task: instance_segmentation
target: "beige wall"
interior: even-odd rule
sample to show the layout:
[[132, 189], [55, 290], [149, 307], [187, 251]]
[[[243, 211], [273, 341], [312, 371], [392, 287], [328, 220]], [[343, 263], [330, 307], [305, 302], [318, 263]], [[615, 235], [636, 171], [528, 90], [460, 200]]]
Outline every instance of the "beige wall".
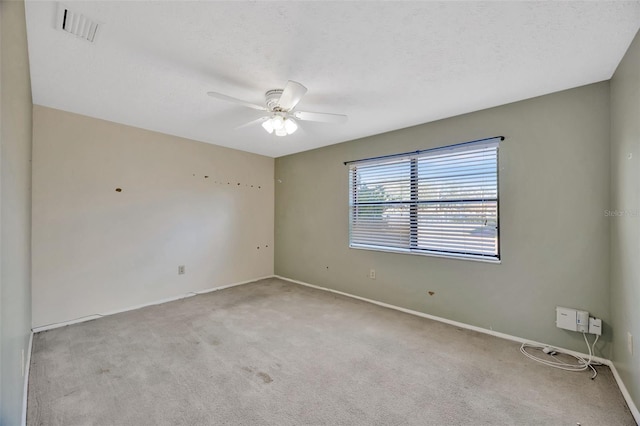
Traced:
[[24, 1], [3, 1], [0, 5], [0, 75], [0, 280], [0, 425], [20, 425], [24, 380], [22, 358], [27, 356], [31, 319], [30, 256], [31, 185], [32, 107], [24, 5]]
[[[253, 154], [192, 141], [39, 106], [34, 106], [33, 204], [33, 323], [35, 327], [126, 308], [188, 293], [271, 275], [273, 271], [273, 230], [274, 216], [273, 159]], [[186, 265], [186, 275], [177, 275], [178, 265]]]
[[[586, 348], [580, 334], [555, 328], [555, 305], [586, 309], [605, 321], [605, 334], [598, 346], [598, 355], [609, 357], [608, 341], [611, 337], [609, 302], [609, 223], [603, 213], [609, 201], [609, 82], [604, 82], [461, 116], [276, 159], [276, 241], [275, 272], [279, 275], [481, 327], [584, 352]], [[348, 245], [348, 170], [343, 161], [428, 148], [487, 137], [503, 135], [507, 138], [500, 146], [500, 220], [502, 263], [498, 265], [480, 262], [350, 249]], [[368, 279], [369, 268], [376, 268], [377, 280]]]
[[[619, 373], [637, 406], [640, 407], [640, 213], [640, 174], [638, 169], [640, 162], [640, 32], [634, 40], [611, 80], [611, 209], [626, 213], [622, 216], [610, 217], [611, 235], [611, 308], [614, 330], [613, 360]], [[631, 333], [634, 340], [633, 356], [627, 350], [627, 333]]]

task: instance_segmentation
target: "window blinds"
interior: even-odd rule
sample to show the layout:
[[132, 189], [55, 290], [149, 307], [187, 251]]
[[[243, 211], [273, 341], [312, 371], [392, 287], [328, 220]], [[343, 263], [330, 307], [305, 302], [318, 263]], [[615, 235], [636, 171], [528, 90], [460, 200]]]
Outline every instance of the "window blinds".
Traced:
[[359, 161], [349, 163], [350, 221], [350, 247], [406, 252], [499, 259], [498, 204], [498, 148], [501, 137], [431, 150]]

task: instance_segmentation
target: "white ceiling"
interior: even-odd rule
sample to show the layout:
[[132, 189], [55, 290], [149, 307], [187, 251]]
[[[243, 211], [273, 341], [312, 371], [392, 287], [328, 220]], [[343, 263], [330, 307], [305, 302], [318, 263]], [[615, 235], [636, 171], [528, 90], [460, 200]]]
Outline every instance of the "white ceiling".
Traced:
[[[66, 1], [68, 7], [104, 23], [95, 43], [84, 42], [54, 28], [57, 3], [50, 1], [28, 1], [26, 6], [30, 62], [34, 103], [129, 125], [260, 154], [276, 157], [465, 113], [609, 79], [640, 26], [640, 1], [434, 2], [304, 2]], [[265, 90], [283, 87], [288, 79], [299, 81], [309, 89], [297, 109], [347, 114], [349, 122], [339, 125], [304, 122], [296, 134], [281, 138], [267, 134], [259, 125], [241, 129], [235, 127], [263, 115], [257, 111], [208, 97], [206, 91], [216, 91], [262, 105]]]

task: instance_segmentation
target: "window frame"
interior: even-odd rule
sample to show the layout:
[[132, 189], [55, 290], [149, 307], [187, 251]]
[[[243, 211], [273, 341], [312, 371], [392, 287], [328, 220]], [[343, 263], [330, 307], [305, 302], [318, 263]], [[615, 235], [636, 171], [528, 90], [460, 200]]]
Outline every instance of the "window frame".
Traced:
[[[402, 153], [345, 162], [349, 167], [349, 247], [354, 249], [426, 256], [453, 259], [469, 260], [497, 264], [501, 263], [500, 202], [500, 142], [504, 140], [503, 135], [479, 140], [405, 153]], [[476, 200], [461, 199], [448, 199], [441, 201], [445, 203], [468, 202], [495, 202], [495, 228], [496, 248], [495, 255], [491, 255], [476, 253], [448, 252], [444, 250], [431, 250], [419, 247], [418, 243], [419, 233], [418, 223], [420, 219], [419, 209], [421, 205], [429, 205], [428, 200], [419, 200], [418, 186], [420, 182], [418, 171], [420, 158], [427, 158], [437, 151], [455, 150], [461, 152], [460, 148], [467, 145], [470, 151], [474, 146], [495, 145], [495, 198], [480, 198]], [[352, 237], [353, 226], [358, 214], [356, 197], [358, 193], [356, 189], [358, 184], [357, 165], [362, 164], [382, 164], [395, 158], [402, 159], [409, 159], [410, 163], [409, 183], [410, 187], [410, 201], [402, 204], [409, 205], [409, 242], [406, 248], [402, 248], [371, 244], [354, 243]]]

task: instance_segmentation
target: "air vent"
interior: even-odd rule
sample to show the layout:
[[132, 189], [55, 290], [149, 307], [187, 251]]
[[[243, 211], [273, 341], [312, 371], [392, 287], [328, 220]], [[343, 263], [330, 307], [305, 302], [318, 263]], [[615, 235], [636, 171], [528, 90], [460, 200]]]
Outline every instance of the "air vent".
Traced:
[[80, 13], [74, 11], [64, 5], [58, 4], [57, 28], [75, 36], [79, 38], [90, 42], [94, 42], [98, 33], [101, 24]]

